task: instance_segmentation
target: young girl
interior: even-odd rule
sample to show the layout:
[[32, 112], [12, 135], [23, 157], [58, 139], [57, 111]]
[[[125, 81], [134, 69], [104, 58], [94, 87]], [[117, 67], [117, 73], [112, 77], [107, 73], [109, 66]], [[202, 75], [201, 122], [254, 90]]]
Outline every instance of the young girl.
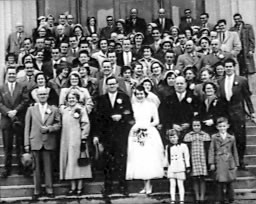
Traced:
[[166, 146], [166, 164], [168, 165], [168, 169], [167, 176], [170, 180], [170, 187], [171, 203], [175, 203], [176, 186], [176, 182], [177, 182], [179, 190], [180, 203], [184, 203], [184, 197], [185, 193], [184, 186], [184, 181], [186, 178], [186, 171], [189, 172], [190, 164], [189, 150], [186, 144], [178, 142], [179, 137], [177, 132], [173, 129], [167, 131], [167, 135], [169, 139], [170, 143], [170, 144]]
[[211, 141], [211, 139], [209, 135], [201, 130], [201, 121], [197, 119], [193, 119], [192, 124], [192, 131], [186, 134], [183, 141], [189, 143], [191, 159], [192, 166], [193, 186], [195, 194], [196, 203], [203, 203], [205, 199], [205, 192], [206, 188], [205, 183], [205, 176], [207, 176], [207, 166], [206, 157], [207, 159], [206, 150], [208, 145], [205, 143]]
[[[227, 119], [223, 117], [217, 119], [217, 129], [220, 132], [212, 136], [212, 140], [210, 145], [209, 154], [209, 159], [210, 169], [215, 172], [217, 184], [218, 184], [217, 189], [217, 202], [223, 203], [226, 198], [229, 203], [233, 203], [234, 199], [234, 195], [233, 182], [236, 178], [236, 172], [238, 165], [239, 167], [239, 162], [237, 150], [235, 137], [227, 133], [227, 129], [229, 128], [229, 124]], [[226, 190], [224, 195], [224, 189]]]

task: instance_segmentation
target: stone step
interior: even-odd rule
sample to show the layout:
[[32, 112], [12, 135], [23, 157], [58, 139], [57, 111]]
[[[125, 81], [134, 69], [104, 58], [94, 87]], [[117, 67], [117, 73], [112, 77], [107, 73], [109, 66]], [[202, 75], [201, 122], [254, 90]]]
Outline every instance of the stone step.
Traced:
[[245, 155], [244, 160], [245, 160], [245, 164], [248, 165], [252, 165], [256, 164], [256, 155]]
[[[248, 145], [255, 144], [256, 144], [256, 135], [247, 135], [247, 143]], [[255, 133], [256, 133], [256, 132], [255, 131]]]
[[[32, 201], [30, 197], [22, 197], [2, 198], [1, 201], [10, 203], [12, 202], [19, 203], [28, 203], [32, 204], [47, 203], [66, 203], [64, 204], [71, 203], [104, 203], [103, 199], [102, 194], [87, 194], [80, 196], [72, 196], [58, 195], [54, 198], [42, 197], [39, 198], [39, 201]], [[132, 202], [127, 200], [135, 199], [139, 203], [145, 203], [149, 204], [156, 203], [169, 203], [170, 199], [170, 194], [167, 190], [166, 192], [154, 192], [148, 197], [145, 195], [137, 193], [130, 193], [128, 198], [118, 193], [114, 193], [109, 196], [112, 202], [116, 204], [121, 203], [126, 203], [125, 200], [130, 203]], [[239, 203], [252, 204], [255, 199], [256, 195], [255, 189], [249, 189], [245, 190], [241, 189], [235, 189], [235, 200], [239, 201]], [[194, 195], [190, 192], [186, 192], [185, 199], [186, 203], [193, 203]], [[215, 195], [210, 195], [206, 193], [206, 197], [208, 201], [212, 201], [215, 199]], [[179, 195], [177, 193], [177, 200]]]
[[256, 144], [251, 145], [247, 144], [246, 147], [246, 155], [255, 155], [256, 153]]
[[[4, 186], [0, 186], [0, 189], [2, 198], [19, 197], [28, 197], [32, 196], [34, 187], [31, 183], [31, 185], [22, 185]], [[234, 189], [241, 189], [249, 191], [251, 189], [255, 188], [256, 182], [255, 177], [246, 177], [242, 178], [238, 178], [234, 185]], [[84, 194], [100, 194], [103, 189], [103, 181], [99, 182], [89, 182], [85, 181], [83, 190]], [[168, 192], [169, 187], [169, 183], [168, 179], [161, 179], [152, 181], [153, 187], [153, 192]], [[70, 186], [69, 182], [61, 182], [54, 185], [54, 191], [56, 195], [65, 195]], [[128, 191], [131, 193], [135, 193], [140, 191], [143, 187], [143, 182], [138, 180], [128, 181]], [[207, 180], [207, 188], [208, 192], [214, 192], [214, 186], [212, 180]], [[192, 192], [192, 186], [190, 180], [186, 180], [185, 185], [186, 192]], [[115, 182], [113, 191], [118, 193], [117, 188], [117, 183]]]
[[256, 126], [254, 125], [255, 126], [251, 126], [247, 125], [246, 128], [246, 135], [256, 135]]
[[[18, 157], [17, 159], [16, 154], [14, 154], [12, 158], [12, 164], [18, 164]], [[4, 155], [0, 155], [0, 168], [2, 163], [3, 165], [4, 163]]]
[[[256, 164], [252, 165], [247, 165], [247, 167], [249, 171], [250, 172], [255, 175], [256, 175]], [[255, 187], [256, 189], [256, 186]]]

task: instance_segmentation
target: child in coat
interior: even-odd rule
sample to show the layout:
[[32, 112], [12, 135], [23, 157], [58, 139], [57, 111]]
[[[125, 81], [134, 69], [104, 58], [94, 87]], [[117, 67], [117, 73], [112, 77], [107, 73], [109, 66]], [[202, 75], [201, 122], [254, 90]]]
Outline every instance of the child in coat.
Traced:
[[165, 155], [166, 153], [166, 164], [168, 165], [168, 169], [167, 176], [169, 178], [170, 182], [170, 187], [171, 203], [175, 203], [176, 186], [176, 182], [177, 182], [179, 191], [180, 203], [184, 203], [184, 197], [185, 193], [184, 186], [184, 182], [186, 178], [186, 172], [189, 172], [190, 164], [189, 150], [186, 144], [178, 142], [179, 138], [178, 133], [173, 129], [167, 131], [167, 135], [169, 139], [170, 145], [169, 143], [166, 147]]
[[[209, 150], [209, 162], [211, 170], [215, 172], [217, 184], [217, 202], [225, 202], [225, 198], [229, 203], [233, 203], [234, 199], [234, 193], [233, 182], [236, 178], [236, 171], [239, 164], [239, 160], [237, 150], [235, 137], [227, 133], [227, 129], [229, 128], [229, 124], [227, 119], [223, 117], [217, 119], [217, 128], [220, 133], [213, 135]], [[224, 189], [226, 190], [224, 194]]]
[[193, 183], [193, 187], [195, 194], [195, 199], [196, 199], [195, 203], [203, 203], [205, 200], [205, 193], [206, 189], [205, 178], [208, 175], [207, 170], [207, 160], [206, 162], [207, 155], [205, 150], [207, 145], [206, 144], [206, 143], [212, 141], [208, 133], [202, 131], [202, 127], [201, 122], [199, 119], [195, 118], [192, 121], [192, 129], [194, 130], [186, 134], [183, 141], [188, 143], [190, 148], [190, 153], [192, 168]]

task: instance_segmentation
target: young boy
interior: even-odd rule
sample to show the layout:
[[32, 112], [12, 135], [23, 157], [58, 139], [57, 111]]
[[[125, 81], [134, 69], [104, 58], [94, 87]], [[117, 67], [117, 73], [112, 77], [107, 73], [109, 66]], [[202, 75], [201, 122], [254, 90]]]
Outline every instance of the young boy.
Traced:
[[[236, 142], [235, 137], [227, 133], [227, 129], [229, 128], [229, 124], [227, 119], [223, 117], [217, 118], [217, 128], [219, 133], [213, 135], [209, 151], [209, 162], [211, 171], [216, 171], [216, 175], [217, 187], [217, 203], [223, 203], [226, 199], [229, 203], [233, 203], [234, 199], [234, 195], [233, 182], [236, 178], [236, 174], [237, 166], [239, 166], [239, 160], [236, 146]], [[225, 193], [224, 195], [224, 189], [226, 189]]]

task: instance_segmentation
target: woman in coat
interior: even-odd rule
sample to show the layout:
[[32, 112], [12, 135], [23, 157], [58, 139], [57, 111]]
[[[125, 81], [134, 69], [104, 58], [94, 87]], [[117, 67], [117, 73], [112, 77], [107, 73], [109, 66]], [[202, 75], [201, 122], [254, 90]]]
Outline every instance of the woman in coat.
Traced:
[[89, 121], [88, 116], [84, 107], [78, 103], [80, 98], [80, 94], [74, 90], [70, 90], [66, 96], [67, 102], [67, 106], [62, 106], [60, 109], [62, 116], [62, 130], [61, 134], [60, 157], [60, 180], [69, 180], [71, 183], [71, 187], [69, 191], [68, 190], [68, 195], [73, 195], [76, 190], [77, 195], [82, 195], [83, 179], [88, 178], [92, 178], [91, 166], [89, 164], [85, 166], [78, 166], [78, 159], [81, 155], [82, 150], [86, 150], [85, 151], [88, 156], [88, 150], [86, 142], [90, 131], [90, 125]]
[[217, 132], [216, 125], [216, 121], [218, 117], [225, 117], [227, 116], [226, 109], [226, 103], [222, 100], [216, 95], [217, 90], [217, 86], [212, 82], [206, 82], [203, 84], [202, 91], [204, 92], [205, 98], [202, 102], [200, 106], [199, 113], [200, 118], [202, 122], [202, 127], [203, 131], [204, 131], [211, 135]]

